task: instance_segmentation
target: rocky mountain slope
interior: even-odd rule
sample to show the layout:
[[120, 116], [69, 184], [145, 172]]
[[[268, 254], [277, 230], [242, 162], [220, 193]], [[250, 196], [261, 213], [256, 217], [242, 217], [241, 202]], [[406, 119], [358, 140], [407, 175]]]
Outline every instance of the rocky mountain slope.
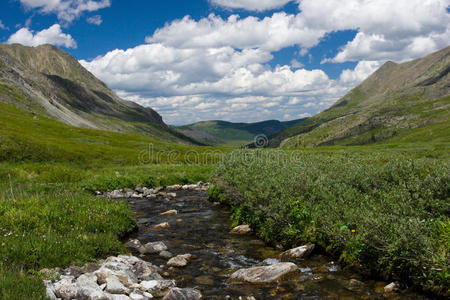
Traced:
[[34, 113], [49, 116], [68, 124], [75, 126], [121, 132], [140, 132], [160, 139], [185, 143], [196, 143], [184, 135], [168, 127], [157, 112], [149, 108], [145, 108], [133, 102], [122, 100], [102, 82], [80, 65], [78, 61], [62, 50], [50, 45], [44, 45], [36, 47], [26, 47], [18, 44], [10, 45], [0, 44], [0, 101], [9, 104], [24, 108]]
[[255, 123], [235, 123], [223, 121], [206, 121], [178, 127], [177, 129], [185, 135], [190, 137], [204, 144], [218, 146], [236, 146], [249, 144], [259, 135], [264, 135], [269, 136], [277, 133], [300, 122], [302, 120], [296, 120], [285, 122], [281, 122], [277, 120], [271, 120]]
[[415, 131], [420, 132], [420, 140], [425, 141], [433, 139], [434, 135], [441, 135], [446, 131], [448, 141], [450, 110], [450, 46], [426, 57], [399, 64], [392, 62], [387, 62], [366, 80], [343, 97], [331, 107], [325, 111], [274, 135], [270, 139], [270, 147], [311, 147], [331, 145], [360, 145], [383, 141]]

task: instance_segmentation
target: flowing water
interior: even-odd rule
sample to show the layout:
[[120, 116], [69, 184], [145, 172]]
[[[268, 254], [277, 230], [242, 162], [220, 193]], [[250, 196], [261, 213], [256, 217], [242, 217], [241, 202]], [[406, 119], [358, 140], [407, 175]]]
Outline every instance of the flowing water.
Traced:
[[[169, 278], [176, 280], [179, 287], [194, 287], [202, 291], [205, 299], [237, 299], [252, 296], [258, 299], [387, 299], [383, 294], [383, 287], [388, 283], [365, 279], [357, 274], [343, 270], [341, 266], [326, 256], [314, 255], [297, 263], [301, 271], [299, 275], [277, 284], [260, 286], [248, 284], [228, 284], [227, 279], [236, 269], [272, 264], [278, 262], [275, 258], [282, 252], [266, 245], [254, 235], [229, 235], [231, 222], [229, 209], [223, 206], [216, 206], [209, 202], [205, 192], [177, 192], [177, 199], [170, 200], [160, 197], [151, 200], [147, 199], [129, 200], [135, 212], [139, 229], [133, 236], [144, 243], [162, 241], [168, 246], [170, 252], [175, 255], [190, 253], [193, 257], [185, 268], [164, 268]], [[390, 299], [427, 299], [422, 296], [408, 292], [387, 296]], [[145, 259], [156, 265], [164, 265], [168, 260], [157, 255], [147, 255]], [[163, 222], [169, 222], [171, 228], [160, 230], [151, 230], [152, 226]], [[171, 216], [160, 216], [159, 214], [172, 209], [178, 210], [178, 214]]]

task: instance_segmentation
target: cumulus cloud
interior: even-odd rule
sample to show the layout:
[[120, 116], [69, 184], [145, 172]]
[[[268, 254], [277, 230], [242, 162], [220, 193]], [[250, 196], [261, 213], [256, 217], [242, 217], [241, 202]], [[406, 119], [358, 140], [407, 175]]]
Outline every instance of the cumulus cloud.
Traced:
[[211, 3], [227, 8], [234, 9], [243, 9], [251, 11], [262, 11], [269, 10], [282, 7], [293, 0], [210, 0]]
[[355, 86], [364, 80], [368, 77], [379, 68], [380, 68], [384, 61], [360, 61], [357, 65], [353, 70], [347, 69], [341, 73], [340, 78], [341, 83], [350, 86]]
[[7, 41], [8, 44], [19, 43], [28, 46], [36, 46], [46, 44], [51, 44], [57, 46], [62, 46], [68, 48], [76, 48], [77, 44], [70, 34], [63, 33], [59, 24], [56, 24], [46, 29], [36, 32], [32, 31], [27, 28], [22, 28], [15, 33], [11, 35]]
[[99, 10], [111, 6], [111, 0], [20, 0], [23, 6], [29, 9], [38, 9], [40, 13], [47, 14], [56, 14], [59, 20], [67, 23], [71, 23], [76, 19], [84, 12], [91, 12]]
[[[328, 107], [343, 95], [366, 78], [387, 60], [401, 61], [422, 56], [449, 44], [450, 20], [447, 11], [449, 0], [399, 0], [394, 2], [387, 0], [298, 0], [300, 11], [296, 14], [278, 12], [264, 18], [231, 16], [225, 19], [213, 14], [196, 21], [188, 16], [167, 24], [146, 37], [147, 44], [124, 50], [118, 49], [109, 52], [91, 61], [80, 61], [86, 68], [103, 80], [125, 98], [156, 108], [169, 123], [185, 123], [208, 119], [226, 119], [232, 121], [257, 121], [269, 118], [287, 119], [316, 113]], [[355, 38], [339, 50], [336, 56], [325, 59], [323, 63], [358, 62], [354, 69], [344, 70], [339, 78], [331, 79], [321, 69], [307, 70], [294, 58], [289, 65], [272, 67], [268, 64], [273, 58], [273, 53], [287, 47], [297, 46], [299, 55], [307, 55], [309, 50], [318, 44], [327, 33], [349, 29], [358, 31]], [[281, 6], [290, 1], [256, 1], [210, 0], [216, 4], [230, 8], [241, 8], [249, 10], [263, 10]]]
[[100, 15], [97, 15], [90, 17], [86, 19], [87, 22], [91, 24], [93, 24], [99, 26], [103, 23], [102, 17]]
[[261, 19], [252, 16], [242, 19], [237, 15], [232, 15], [227, 20], [213, 14], [196, 21], [187, 16], [180, 20], [173, 21], [146, 38], [146, 43], [161, 43], [179, 48], [191, 48], [222, 47], [227, 46], [239, 49], [244, 49], [259, 48], [268, 51], [277, 51], [288, 46], [298, 45], [303, 48], [310, 48], [317, 45], [326, 32], [325, 30], [309, 28], [301, 14], [296, 15], [288, 14], [283, 12], [273, 14], [272, 16]]
[[446, 10], [450, 4], [450, 0], [379, 0], [373, 1], [363, 0], [299, 0], [299, 8], [306, 24], [310, 27], [323, 29], [327, 32], [352, 29], [359, 31], [354, 40], [350, 42], [333, 58], [327, 61], [338, 62], [368, 60], [405, 60], [418, 57], [447, 45], [450, 38], [450, 15]]

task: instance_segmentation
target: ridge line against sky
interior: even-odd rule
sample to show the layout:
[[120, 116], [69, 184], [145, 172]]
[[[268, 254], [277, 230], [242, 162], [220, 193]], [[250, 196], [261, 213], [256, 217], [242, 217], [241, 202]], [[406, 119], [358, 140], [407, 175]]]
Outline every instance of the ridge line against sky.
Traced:
[[166, 122], [177, 125], [212, 119], [219, 119], [237, 122], [251, 122], [269, 119], [289, 120], [310, 116], [324, 110], [387, 61], [401, 62], [423, 56], [450, 45], [450, 0], [201, 0], [195, 1], [173, 0], [159, 1], [137, 0], [131, 1], [105, 0], [14, 0], [0, 3], [0, 42], [34, 46], [49, 43], [63, 48], [79, 60], [81, 64], [111, 87], [121, 97], [153, 108], [161, 114]]

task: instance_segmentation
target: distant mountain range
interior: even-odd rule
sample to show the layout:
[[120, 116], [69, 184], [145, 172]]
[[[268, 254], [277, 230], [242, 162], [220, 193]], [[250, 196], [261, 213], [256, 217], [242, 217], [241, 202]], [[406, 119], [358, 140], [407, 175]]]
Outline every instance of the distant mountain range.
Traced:
[[439, 138], [448, 143], [450, 132], [449, 122], [450, 118], [450, 46], [423, 58], [399, 64], [389, 61], [362, 83], [347, 94], [331, 107], [323, 112], [302, 121], [270, 137], [270, 146], [290, 148], [295, 147], [312, 147], [332, 145], [360, 145], [392, 140], [401, 141], [411, 140], [430, 141]]
[[178, 130], [185, 135], [203, 144], [217, 146], [244, 146], [253, 142], [255, 138], [259, 135], [271, 136], [302, 121], [302, 119], [285, 122], [281, 122], [276, 120], [272, 120], [254, 123], [235, 123], [223, 121], [204, 121], [188, 125], [177, 127]]
[[9, 104], [22, 108], [37, 114], [45, 115], [74, 126], [128, 133], [141, 133], [158, 139], [189, 144], [198, 143], [166, 125], [159, 114], [150, 108], [143, 107], [133, 102], [122, 100], [102, 82], [80, 65], [77, 60], [64, 51], [51, 45], [44, 45], [36, 47], [26, 47], [18, 44], [10, 45], [0, 44], [0, 101]]

